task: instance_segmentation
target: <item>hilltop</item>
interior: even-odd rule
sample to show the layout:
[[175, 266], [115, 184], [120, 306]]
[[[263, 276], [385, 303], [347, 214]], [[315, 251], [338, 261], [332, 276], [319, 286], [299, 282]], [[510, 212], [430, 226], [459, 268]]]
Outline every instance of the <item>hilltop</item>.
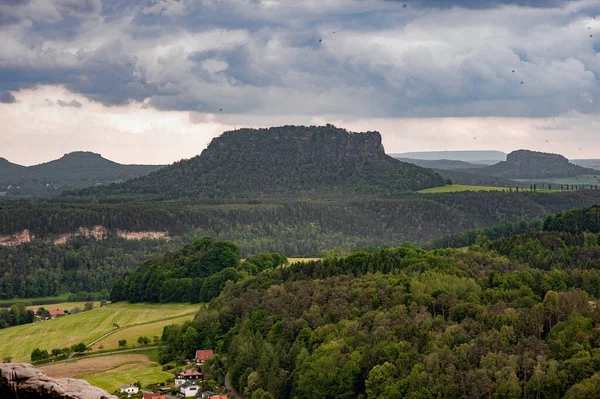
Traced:
[[82, 190], [66, 194], [72, 196], [95, 196], [100, 199], [113, 196], [152, 196], [156, 198], [223, 198], [239, 196], [245, 197], [288, 194], [292, 195], [351, 192], [371, 193], [394, 193], [445, 185], [444, 179], [433, 171], [399, 161], [385, 154], [380, 134], [376, 132], [354, 133], [330, 125], [324, 126], [284, 126], [265, 129], [240, 129], [226, 132], [214, 139], [200, 155], [188, 160], [181, 161], [145, 177], [121, 184]]
[[507, 160], [476, 171], [478, 173], [486, 174], [511, 179], [536, 179], [545, 178], [572, 177], [582, 174], [597, 174], [595, 170], [583, 167], [570, 163], [568, 159], [561, 155], [525, 150], [516, 150], [507, 155]]
[[12, 163], [0, 157], [0, 191], [8, 191], [8, 195], [13, 197], [36, 196], [50, 196], [60, 194], [63, 190], [81, 188], [108, 183], [124, 181], [148, 174], [153, 171], [160, 169], [162, 165], [123, 165], [104, 158], [99, 154], [91, 152], [74, 152], [65, 155], [59, 159], [28, 167], [23, 166]]

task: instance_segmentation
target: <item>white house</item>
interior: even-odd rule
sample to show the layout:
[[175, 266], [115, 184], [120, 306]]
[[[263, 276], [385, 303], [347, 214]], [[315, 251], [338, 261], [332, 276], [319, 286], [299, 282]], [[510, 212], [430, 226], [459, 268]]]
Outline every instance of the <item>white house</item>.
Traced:
[[194, 369], [187, 369], [182, 372], [176, 375], [175, 380], [175, 382], [176, 386], [180, 386], [184, 384], [184, 383], [188, 381], [194, 383], [198, 380], [202, 381], [202, 373]]
[[120, 392], [123, 393], [127, 393], [129, 397], [130, 396], [131, 396], [138, 393], [139, 392], [139, 388], [136, 386], [129, 385], [125, 385], [120, 387]]
[[184, 395], [186, 397], [195, 397], [200, 391], [200, 387], [196, 385], [192, 382], [190, 381], [186, 381], [185, 383], [181, 385], [179, 389], [180, 393]]

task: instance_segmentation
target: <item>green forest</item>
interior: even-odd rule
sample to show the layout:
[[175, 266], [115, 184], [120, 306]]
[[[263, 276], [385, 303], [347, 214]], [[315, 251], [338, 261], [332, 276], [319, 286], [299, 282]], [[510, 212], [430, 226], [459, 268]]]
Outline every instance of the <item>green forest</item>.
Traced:
[[[113, 282], [151, 258], [177, 249], [204, 237], [235, 242], [243, 259], [260, 253], [280, 253], [286, 256], [319, 256], [325, 251], [346, 252], [367, 246], [386, 247], [411, 242], [429, 249], [441, 247], [463, 247], [473, 244], [478, 237], [496, 238], [536, 226], [540, 227], [543, 219], [550, 215], [600, 202], [600, 191], [582, 190], [574, 192], [554, 193], [516, 192], [467, 192], [428, 195], [410, 194], [389, 198], [359, 196], [348, 198], [286, 201], [282, 202], [261, 200], [222, 204], [179, 201], [109, 204], [74, 204], [15, 202], [0, 203], [0, 235], [12, 235], [26, 229], [37, 238], [33, 242], [11, 247], [0, 246], [0, 261], [3, 266], [0, 275], [0, 299], [51, 296], [66, 292], [112, 290]], [[76, 234], [82, 226], [91, 229], [95, 226], [104, 226], [109, 233], [105, 240], [73, 236], [66, 244], [55, 245], [45, 241], [62, 234]], [[132, 231], [163, 231], [169, 234], [170, 240], [127, 240], [117, 237], [117, 229]]]
[[597, 397], [600, 393], [600, 281], [600, 207], [593, 207], [549, 217], [544, 223], [544, 230], [530, 229], [493, 240], [483, 239], [466, 250], [452, 249], [423, 250], [409, 245], [379, 250], [373, 253], [357, 252], [345, 257], [265, 269], [257, 274], [226, 283], [221, 293], [190, 322], [165, 327], [162, 338], [165, 347], [161, 352], [161, 362], [190, 358], [196, 348], [213, 348], [219, 355], [203, 366], [209, 378], [205, 385], [222, 384], [227, 373], [234, 388], [246, 398], [562, 398]]

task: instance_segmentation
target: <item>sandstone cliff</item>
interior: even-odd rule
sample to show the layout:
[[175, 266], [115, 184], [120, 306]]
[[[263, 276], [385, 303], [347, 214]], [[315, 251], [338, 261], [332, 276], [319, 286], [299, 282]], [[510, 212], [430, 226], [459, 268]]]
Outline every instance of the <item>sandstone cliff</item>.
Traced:
[[117, 399], [117, 397], [109, 394], [100, 388], [94, 387], [85, 381], [70, 378], [56, 379], [48, 377], [43, 371], [36, 368], [29, 364], [21, 363], [10, 363], [6, 364], [0, 364], [0, 398], [5, 399], [50, 399], [54, 398], [67, 399]]

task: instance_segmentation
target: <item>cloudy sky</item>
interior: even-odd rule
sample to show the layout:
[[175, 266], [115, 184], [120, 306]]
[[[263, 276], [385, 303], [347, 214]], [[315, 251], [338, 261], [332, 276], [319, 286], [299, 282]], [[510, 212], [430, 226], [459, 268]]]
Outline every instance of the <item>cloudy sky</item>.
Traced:
[[561, 153], [570, 158], [600, 158], [600, 0], [419, 0], [413, 1], [369, 0], [0, 0], [0, 156], [21, 164], [36, 164], [75, 150], [90, 150], [122, 163], [168, 163], [200, 153], [212, 137], [235, 127], [330, 123], [356, 131], [375, 130], [381, 131], [387, 152], [470, 149], [495, 149], [507, 151], [522, 148]]

